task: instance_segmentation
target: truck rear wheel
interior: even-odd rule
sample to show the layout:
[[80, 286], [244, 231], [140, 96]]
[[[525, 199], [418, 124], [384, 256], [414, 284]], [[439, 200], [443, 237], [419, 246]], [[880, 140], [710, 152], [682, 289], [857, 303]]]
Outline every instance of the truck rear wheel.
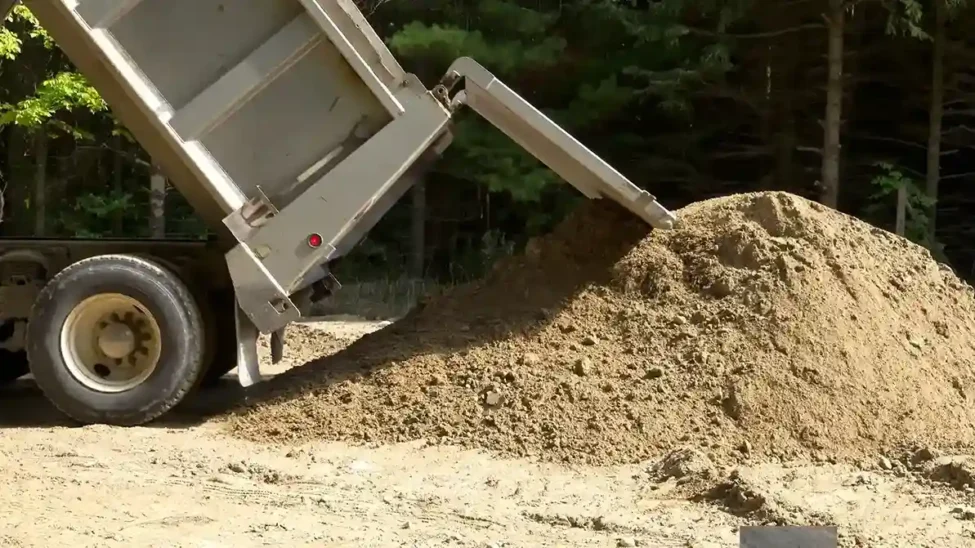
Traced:
[[152, 261], [129, 255], [102, 255], [78, 262], [64, 269], [47, 284], [36, 300], [28, 326], [27, 343], [31, 371], [44, 394], [62, 412], [79, 422], [121, 425], [137, 425], [153, 420], [177, 405], [193, 387], [202, 372], [205, 344], [201, 313], [190, 291], [172, 272]]
[[201, 303], [201, 307], [206, 309], [205, 314], [208, 333], [212, 334], [208, 341], [208, 349], [205, 369], [199, 385], [203, 388], [211, 388], [216, 386], [224, 376], [236, 367], [237, 349], [237, 341], [234, 308], [236, 304], [234, 295], [232, 291], [213, 291], [205, 302]]

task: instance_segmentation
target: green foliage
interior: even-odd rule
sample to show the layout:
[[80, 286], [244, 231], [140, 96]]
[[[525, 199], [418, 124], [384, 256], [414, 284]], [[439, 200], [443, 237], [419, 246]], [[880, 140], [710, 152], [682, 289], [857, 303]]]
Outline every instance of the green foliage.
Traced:
[[467, 180], [481, 184], [493, 192], [506, 192], [517, 201], [528, 202], [538, 202], [547, 186], [559, 180], [556, 175], [514, 143], [505, 135], [488, 127], [484, 121], [466, 116], [456, 124], [457, 131], [452, 153], [440, 168], [441, 172], [451, 174], [459, 180]]
[[953, 19], [960, 15], [965, 8], [968, 7], [969, 1], [967, 0], [940, 0], [944, 2], [947, 10], [947, 13], [950, 19]]
[[[82, 75], [74, 71], [62, 70], [43, 80], [32, 95], [14, 103], [0, 103], [0, 127], [13, 124], [23, 127], [36, 128], [50, 121], [58, 122], [53, 118], [60, 112], [68, 112], [78, 109], [84, 109], [94, 113], [107, 111], [107, 106], [96, 90], [92, 87]], [[41, 43], [46, 50], [53, 50], [56, 46], [49, 34], [44, 30], [29, 9], [21, 4], [14, 8], [8, 18], [8, 22], [21, 21], [27, 25], [26, 36]], [[8, 28], [4, 26], [0, 39], [0, 57], [13, 62], [22, 51], [23, 39]], [[62, 123], [53, 124], [77, 138], [88, 137], [90, 133], [74, 129]]]
[[[40, 39], [46, 49], [52, 49], [56, 46], [49, 34], [42, 28], [34, 15], [24, 5], [19, 4], [10, 12], [5, 23], [24, 22], [28, 28], [26, 36], [33, 39]], [[10, 61], [15, 60], [22, 50], [23, 40], [17, 33], [5, 25], [0, 31], [0, 58]]]
[[[11, 124], [32, 128], [37, 127], [51, 120], [59, 112], [83, 108], [93, 113], [107, 111], [107, 105], [94, 88], [88, 84], [83, 76], [75, 72], [62, 72], [44, 81], [37, 89], [34, 95], [14, 104], [0, 104], [0, 127]], [[84, 133], [76, 132], [75, 137], [83, 137]]]
[[[470, 56], [486, 66], [564, 128], [601, 154], [618, 146], [627, 147], [646, 141], [647, 136], [609, 128], [641, 102], [654, 104], [661, 112], [685, 115], [692, 109], [688, 93], [720, 78], [732, 67], [727, 46], [694, 39], [678, 19], [687, 8], [685, 2], [667, 1], [644, 10], [608, 1], [560, 3], [550, 5], [503, 0], [482, 0], [467, 4], [450, 4], [438, 18], [464, 22], [452, 25], [421, 20], [426, 15], [404, 8], [402, 16], [419, 18], [402, 26], [388, 40], [391, 49], [411, 71], [419, 72], [430, 85], [456, 57]], [[554, 199], [555, 194], [576, 195], [576, 191], [559, 184], [560, 178], [515, 143], [477, 117], [464, 117], [456, 123], [455, 140], [437, 171], [455, 180], [481, 184], [491, 192], [508, 194], [516, 203], [540, 204]], [[750, 2], [707, 2], [703, 9], [717, 12], [721, 29], [740, 16]], [[548, 211], [536, 209], [527, 220], [529, 227], [549, 227], [562, 209]]]
[[[638, 62], [626, 67], [625, 73], [639, 78], [645, 85], [639, 93], [660, 99], [659, 108], [673, 114], [689, 114], [692, 109], [691, 92], [709, 84], [721, 82], [725, 75], [734, 68], [730, 58], [734, 42], [731, 38], [721, 38], [737, 22], [746, 16], [755, 3], [751, 0], [719, 0], [692, 2], [685, 0], [665, 0], [652, 6], [645, 12], [615, 8], [629, 32], [637, 38], [636, 45], [644, 54]], [[702, 17], [710, 17], [714, 29], [698, 29], [684, 23], [686, 12], [692, 8]]]
[[[391, 50], [408, 60], [421, 61], [425, 64], [437, 66], [441, 74], [453, 60], [462, 56], [471, 56], [501, 76], [510, 76], [524, 70], [551, 68], [556, 63], [566, 47], [565, 39], [548, 34], [557, 19], [557, 14], [544, 12], [522, 7], [513, 2], [501, 0], [480, 0], [466, 14], [475, 21], [478, 28], [474, 29], [449, 24], [429, 23], [415, 21], [408, 23], [392, 36], [389, 43]], [[487, 36], [480, 29], [489, 31]]]
[[[467, 3], [428, 3], [388, 5], [393, 20], [405, 21], [386, 41], [408, 71], [417, 73], [429, 86], [436, 82], [455, 58], [470, 55], [581, 141], [630, 176], [658, 164], [683, 166], [699, 141], [708, 135], [706, 128], [690, 130], [660, 147], [655, 141], [655, 132], [639, 121], [650, 113], [681, 125], [692, 123], [696, 92], [709, 86], [720, 86], [733, 68], [731, 41], [715, 40], [708, 34], [725, 32], [747, 15], [756, 2], [750, 0], [690, 2], [686, 0], [666, 0], [641, 7], [634, 4], [602, 0], [548, 3], [507, 0], [477, 0]], [[512, 201], [494, 219], [504, 225], [506, 219], [521, 219], [519, 232], [513, 235], [492, 227], [493, 239], [515, 246], [531, 236], [551, 228], [582, 196], [518, 145], [476, 116], [460, 115], [456, 121], [454, 143], [436, 167], [436, 176], [454, 182], [475, 184]], [[458, 250], [450, 265], [451, 280], [461, 276], [455, 273], [479, 271], [474, 265], [494, 258], [478, 250], [489, 245], [476, 239], [478, 249]], [[690, 11], [712, 18], [714, 31], [699, 33], [686, 24], [686, 14]], [[644, 156], [635, 162], [624, 156], [613, 158], [619, 151]]]
[[465, 283], [485, 276], [490, 268], [497, 260], [511, 255], [515, 252], [516, 244], [500, 230], [495, 229], [484, 232], [477, 245], [479, 246], [460, 250], [454, 256], [448, 267], [448, 281], [452, 284]]
[[890, 225], [891, 213], [896, 217], [897, 195], [901, 188], [906, 190], [907, 195], [905, 225], [905, 237], [929, 249], [937, 255], [943, 255], [943, 246], [935, 241], [930, 241], [929, 234], [930, 219], [927, 213], [937, 202], [926, 194], [923, 183], [905, 175], [902, 169], [888, 162], [878, 162], [873, 165], [882, 171], [869, 182], [875, 190], [870, 197], [870, 202], [865, 208], [864, 213], [875, 221], [883, 219]]
[[932, 37], [922, 28], [921, 23], [924, 13], [923, 3], [918, 0], [886, 0], [884, 3], [889, 13], [887, 21], [886, 32], [892, 35], [902, 35], [917, 39], [928, 40]]
[[619, 75], [611, 74], [604, 79], [594, 83], [582, 83], [578, 90], [578, 95], [572, 99], [565, 111], [554, 114], [558, 121], [576, 128], [594, 127], [604, 120], [615, 116], [626, 109], [633, 101], [637, 90], [632, 87], [619, 84]]
[[107, 193], [84, 193], [79, 196], [71, 209], [64, 212], [59, 219], [63, 233], [79, 238], [97, 238], [113, 236], [114, 229], [120, 217], [124, 220], [128, 211], [130, 217], [137, 213], [132, 208], [134, 197], [131, 192], [114, 190]]
[[551, 65], [565, 46], [564, 41], [556, 38], [545, 38], [538, 44], [525, 44], [517, 40], [490, 41], [479, 31], [470, 31], [451, 26], [429, 25], [418, 22], [413, 22], [404, 27], [390, 42], [391, 48], [404, 57], [424, 58], [428, 61], [446, 67], [448, 63], [461, 56], [470, 56], [489, 66], [500, 75], [510, 75], [516, 73], [520, 68], [531, 67], [543, 68]]
[[24, 21], [28, 26], [27, 36], [41, 41], [45, 49], [52, 50], [56, 47], [54, 40], [40, 24], [36, 18], [24, 4], [18, 4], [12, 11], [10, 17]]
[[[566, 54], [567, 40], [558, 32], [559, 12], [527, 7], [516, 2], [501, 0], [481, 0], [468, 6], [455, 5], [447, 9], [455, 11], [451, 20], [468, 24], [435, 23], [419, 19], [405, 24], [387, 40], [390, 48], [406, 66], [432, 85], [443, 75], [451, 62], [460, 56], [471, 56], [510, 84], [533, 74], [557, 74]], [[454, 143], [436, 169], [438, 173], [451, 179], [482, 185], [491, 192], [506, 194], [517, 202], [538, 204], [559, 177], [503, 134], [478, 117], [462, 114], [456, 121]], [[543, 225], [552, 219], [548, 212], [539, 209], [528, 222], [533, 225]], [[592, 101], [595, 94], [607, 95], [607, 90], [588, 85], [583, 102]], [[540, 104], [549, 115], [558, 117], [550, 105]], [[597, 115], [590, 109], [589, 116]]]
[[[166, 193], [165, 210], [166, 234], [173, 237], [196, 239], [206, 239], [210, 233], [210, 229], [195, 212], [182, 194], [172, 189]], [[148, 210], [149, 191], [146, 187], [146, 200], [145, 207], [141, 207], [139, 211], [141, 220], [138, 226], [146, 226], [145, 214]], [[145, 179], [142, 179], [141, 183], [145, 184]]]
[[[673, 207], [706, 197], [776, 187], [807, 194], [822, 161], [814, 152], [821, 145], [826, 36], [822, 15], [827, 2], [782, 2], [774, 0], [653, 0], [649, 2], [610, 0], [473, 0], [466, 2], [419, 0], [412, 2], [370, 2], [378, 8], [370, 18], [405, 68], [433, 86], [457, 57], [471, 56], [616, 168]], [[130, 133], [116, 122], [95, 90], [73, 69], [27, 8], [18, 5], [0, 35], [0, 127], [19, 148], [6, 155], [7, 212], [23, 212], [31, 229], [37, 168], [30, 140], [38, 129], [48, 134], [47, 228], [72, 237], [141, 236], [148, 234], [147, 158]], [[870, 206], [859, 212], [878, 224], [892, 225], [897, 187], [909, 189], [908, 237], [924, 243], [927, 200], [905, 166], [924, 166], [923, 146], [898, 153], [855, 137], [860, 132], [923, 144], [927, 105], [905, 106], [929, 85], [928, 49], [935, 4], [921, 0], [847, 1], [847, 55], [844, 106], [844, 207]], [[494, 260], [516, 250], [527, 238], [547, 230], [584, 198], [515, 143], [474, 114], [464, 112], [455, 118], [455, 141], [427, 178], [428, 274], [458, 282], [481, 276]], [[411, 259], [410, 203], [407, 197], [339, 267], [339, 278], [386, 277], [405, 270]], [[957, 32], [948, 40], [954, 65], [964, 63], [967, 31], [975, 21], [964, 0], [941, 0]], [[177, 192], [166, 195], [168, 233], [201, 236], [206, 229]], [[942, 200], [938, 234], [956, 249], [970, 232], [949, 226], [960, 217]], [[968, 99], [957, 95], [945, 118], [946, 136], [972, 108]], [[966, 150], [945, 156], [945, 170], [958, 169]], [[897, 159], [890, 164], [862, 167], [877, 157]], [[971, 87], [955, 73], [952, 85]], [[900, 106], [896, 123], [884, 124]], [[886, 101], [885, 93], [899, 94], [897, 101]], [[944, 184], [943, 192], [965, 187]], [[919, 128], [894, 134], [913, 123]]]
[[21, 42], [18, 35], [5, 27], [0, 30], [0, 58], [10, 61], [14, 61], [21, 51]]

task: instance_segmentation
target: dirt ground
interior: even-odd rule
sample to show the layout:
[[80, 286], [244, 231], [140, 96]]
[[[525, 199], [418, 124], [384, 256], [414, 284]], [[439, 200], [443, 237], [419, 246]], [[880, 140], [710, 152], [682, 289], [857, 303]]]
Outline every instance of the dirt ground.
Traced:
[[[71, 427], [50, 407], [28, 380], [0, 393], [0, 476], [6, 480], [0, 496], [0, 546], [143, 546], [192, 547], [245, 546], [648, 546], [701, 547], [736, 546], [740, 526], [765, 523], [838, 525], [842, 546], [970, 546], [975, 544], [975, 503], [972, 459], [927, 455], [917, 467], [881, 455], [872, 470], [832, 464], [798, 465], [759, 462], [708, 471], [688, 459], [661, 468], [659, 458], [633, 465], [597, 467], [543, 463], [530, 459], [502, 459], [485, 452], [415, 442], [367, 447], [320, 442], [284, 447], [257, 444], [229, 437], [220, 419], [202, 420], [240, 401], [241, 393], [229, 378], [222, 387], [197, 398], [155, 425], [139, 428]], [[336, 320], [314, 326], [333, 340], [335, 349], [382, 325]], [[288, 354], [276, 373], [307, 359], [300, 352]]]

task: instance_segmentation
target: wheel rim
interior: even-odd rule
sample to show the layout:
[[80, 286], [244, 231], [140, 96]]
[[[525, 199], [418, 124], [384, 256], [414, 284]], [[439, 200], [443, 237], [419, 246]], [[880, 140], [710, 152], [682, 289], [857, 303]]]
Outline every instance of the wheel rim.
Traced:
[[92, 390], [108, 393], [117, 393], [132, 389], [146, 380], [157, 367], [161, 351], [161, 331], [155, 317], [137, 300], [121, 293], [92, 295], [74, 307], [63, 324], [60, 334], [60, 347], [63, 360], [68, 370], [76, 380]]

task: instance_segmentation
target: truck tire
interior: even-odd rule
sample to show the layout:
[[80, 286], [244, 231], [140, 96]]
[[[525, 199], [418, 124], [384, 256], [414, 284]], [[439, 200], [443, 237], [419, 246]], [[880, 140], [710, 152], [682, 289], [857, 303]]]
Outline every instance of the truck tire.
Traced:
[[128, 255], [102, 255], [80, 261], [65, 268], [46, 285], [35, 302], [27, 330], [27, 348], [31, 371], [44, 394], [59, 410], [78, 422], [131, 426], [149, 422], [176, 406], [194, 386], [202, 372], [205, 341], [201, 313], [189, 289], [169, 270], [150, 260]]
[[208, 341], [210, 348], [207, 357], [205, 370], [200, 383], [201, 388], [211, 388], [217, 385], [223, 376], [236, 367], [237, 349], [236, 327], [234, 314], [235, 298], [232, 291], [217, 291], [212, 293], [204, 306], [208, 309], [207, 330], [213, 335]]

